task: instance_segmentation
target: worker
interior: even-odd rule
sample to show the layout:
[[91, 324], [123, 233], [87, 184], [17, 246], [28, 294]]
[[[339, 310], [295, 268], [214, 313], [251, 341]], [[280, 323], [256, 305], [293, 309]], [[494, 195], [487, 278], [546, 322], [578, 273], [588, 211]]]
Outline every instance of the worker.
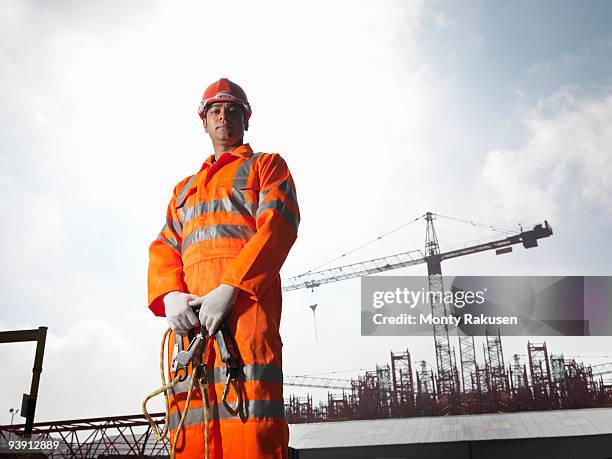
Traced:
[[[217, 343], [210, 340], [207, 347], [209, 365], [215, 369], [207, 372], [208, 388], [203, 390], [208, 396], [210, 407], [208, 453], [210, 458], [287, 458], [289, 430], [284, 414], [282, 375], [282, 342], [279, 331], [282, 298], [279, 272], [296, 238], [300, 217], [294, 182], [284, 159], [278, 153], [255, 153], [243, 138], [253, 111], [241, 86], [223, 77], [206, 88], [199, 108], [204, 130], [210, 137], [214, 151], [204, 162], [198, 172], [180, 181], [175, 187], [167, 209], [165, 224], [149, 249], [148, 294], [149, 309], [157, 316], [165, 316], [171, 329], [168, 351], [172, 352], [175, 343], [180, 339], [184, 349], [188, 346], [187, 332], [198, 327], [212, 337], [223, 319], [237, 346], [243, 365], [235, 390], [229, 391], [226, 404], [221, 401], [226, 378]], [[193, 393], [182, 429], [177, 433], [176, 457], [204, 457], [202, 393], [196, 389]], [[174, 438], [185, 403], [188, 388], [187, 379], [170, 391], [170, 436]], [[199, 318], [193, 310], [193, 306], [200, 306]]]

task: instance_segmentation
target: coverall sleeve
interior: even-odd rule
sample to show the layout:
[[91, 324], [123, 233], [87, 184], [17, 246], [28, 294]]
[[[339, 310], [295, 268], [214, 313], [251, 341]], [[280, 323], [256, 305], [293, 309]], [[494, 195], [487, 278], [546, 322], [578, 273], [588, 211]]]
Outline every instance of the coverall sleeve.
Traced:
[[176, 291], [187, 292], [187, 287], [184, 281], [183, 265], [181, 256], [182, 236], [182, 224], [176, 210], [177, 186], [174, 191], [167, 209], [166, 222], [158, 236], [151, 244], [149, 250], [148, 283], [148, 302], [149, 308], [156, 316], [165, 317], [163, 298], [169, 291]]
[[228, 266], [221, 281], [245, 291], [258, 296], [278, 277], [280, 269], [297, 237], [297, 233], [300, 217], [294, 182], [283, 158], [277, 154], [270, 154], [264, 156], [260, 162], [258, 171], [260, 188], [258, 209], [256, 215], [256, 232], [245, 245], [237, 256]]

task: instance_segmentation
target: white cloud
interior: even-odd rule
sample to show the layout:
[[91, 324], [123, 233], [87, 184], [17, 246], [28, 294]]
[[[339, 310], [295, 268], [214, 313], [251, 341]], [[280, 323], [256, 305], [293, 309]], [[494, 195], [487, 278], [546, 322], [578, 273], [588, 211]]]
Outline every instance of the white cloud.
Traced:
[[612, 183], [609, 179], [612, 173], [612, 95], [607, 91], [597, 97], [577, 95], [576, 90], [564, 89], [540, 103], [525, 116], [524, 123], [529, 132], [526, 144], [521, 148], [506, 150], [493, 150], [488, 153], [481, 172], [482, 191], [491, 195], [490, 209], [507, 219], [530, 223], [545, 217], [555, 220], [579, 215], [588, 210], [608, 219], [612, 219]]
[[23, 190], [14, 180], [10, 179], [4, 188], [4, 196], [0, 203], [0, 211], [3, 215], [10, 216], [3, 228], [3, 236], [0, 242], [0, 251], [4, 254], [6, 263], [10, 263], [13, 270], [21, 270], [28, 266], [41, 261], [47, 261], [47, 257], [56, 257], [60, 255], [65, 236], [63, 213], [60, 202], [55, 197], [40, 193]]
[[[141, 400], [161, 384], [159, 377], [159, 324], [146, 324], [138, 330], [127, 330], [119, 326], [116, 320], [84, 318], [76, 321], [62, 334], [55, 333], [52, 329], [48, 329], [37, 407], [37, 420], [49, 420], [139, 413]], [[0, 360], [6, 368], [11, 368], [10, 377], [4, 379], [0, 402], [1, 406], [19, 407], [21, 393], [29, 393], [32, 365], [34, 358], [35, 342], [0, 346]], [[155, 399], [151, 405], [153, 411], [161, 410], [163, 401]], [[33, 329], [32, 324], [20, 323], [12, 326], [18, 329]], [[7, 328], [4, 323], [2, 329]]]

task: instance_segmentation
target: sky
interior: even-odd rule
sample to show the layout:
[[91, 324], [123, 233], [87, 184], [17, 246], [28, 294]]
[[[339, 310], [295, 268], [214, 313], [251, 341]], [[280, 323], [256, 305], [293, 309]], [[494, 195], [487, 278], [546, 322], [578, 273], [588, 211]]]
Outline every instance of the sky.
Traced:
[[[139, 413], [142, 398], [159, 386], [159, 348], [166, 321], [151, 314], [146, 305], [147, 248], [164, 224], [166, 205], [176, 182], [197, 171], [212, 149], [196, 112], [204, 87], [223, 76], [244, 87], [254, 109], [246, 139], [256, 151], [280, 152], [295, 178], [302, 219], [298, 239], [281, 272], [284, 277], [294, 276], [348, 253], [325, 268], [422, 248], [426, 237], [423, 220], [401, 227], [426, 211], [516, 229], [549, 220], [555, 234], [536, 249], [517, 248], [509, 255], [479, 254], [447, 261], [441, 269], [449, 275], [611, 275], [612, 200], [612, 6], [608, 1], [468, 2], [434, 1], [234, 2], [106, 1], [6, 1], [0, 2], [0, 209], [5, 216], [0, 244], [0, 331], [49, 327], [36, 415], [42, 421]], [[360, 337], [360, 282], [355, 279], [284, 295], [282, 330], [284, 373], [354, 377], [358, 371], [389, 363], [389, 352], [409, 349], [415, 360], [435, 364], [432, 337]], [[0, 424], [10, 423], [9, 408], [20, 408], [22, 393], [29, 391], [34, 343], [0, 345], [0, 362], [5, 369], [0, 396]], [[560, 338], [547, 337], [549, 352], [584, 356], [587, 363], [612, 362], [612, 337]], [[435, 223], [442, 249], [496, 234], [440, 217]], [[504, 338], [505, 356], [527, 353], [525, 338]], [[425, 264], [387, 274], [426, 275]], [[397, 228], [401, 229], [357, 251], [352, 250]], [[317, 342], [310, 304], [317, 303]], [[305, 393], [303, 389], [285, 387], [285, 395]], [[151, 408], [163, 409], [161, 398]]]

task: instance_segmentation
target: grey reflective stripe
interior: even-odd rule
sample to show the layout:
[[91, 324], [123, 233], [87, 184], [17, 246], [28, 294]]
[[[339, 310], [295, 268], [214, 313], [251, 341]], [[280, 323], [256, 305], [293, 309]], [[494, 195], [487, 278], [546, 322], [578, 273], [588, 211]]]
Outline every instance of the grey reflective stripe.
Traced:
[[[235, 415], [230, 412], [224, 404], [212, 404], [210, 407], [210, 418], [214, 420], [237, 419], [260, 418], [285, 418], [284, 406], [284, 402], [280, 400], [251, 400], [242, 404], [238, 413]], [[186, 414], [185, 420], [183, 426], [189, 426], [203, 422], [203, 410], [202, 406], [198, 406], [189, 409]], [[177, 412], [169, 415], [169, 427], [172, 431], [177, 428], [182, 414]], [[234, 401], [229, 407], [233, 407]]]
[[176, 205], [179, 205], [183, 200], [191, 185], [197, 176], [199, 174], [194, 174], [187, 182], [183, 187], [178, 196], [176, 201]]
[[247, 185], [249, 174], [250, 176], [251, 167], [256, 158], [260, 156], [263, 153], [254, 153], [252, 156], [239, 165], [235, 174], [233, 184], [233, 188], [245, 188]]
[[[286, 179], [279, 184], [276, 188], [284, 193], [289, 199], [293, 200], [296, 204], [298, 203], [297, 198], [290, 185], [288, 179]], [[273, 189], [268, 188], [268, 189], [260, 191], [259, 196], [259, 201], [262, 202], [264, 201], [266, 197]]]
[[185, 214], [186, 212], [185, 207], [179, 207], [181, 208], [177, 209], [177, 212], [179, 219], [182, 223], [185, 222]]
[[[183, 381], [181, 381], [174, 385], [170, 390], [171, 391], [173, 396], [177, 396], [176, 395], [187, 391], [189, 387], [190, 384], [191, 374]], [[194, 388], [197, 388], [197, 385], [194, 381]]]
[[268, 209], [276, 209], [286, 221], [288, 221], [297, 231], [299, 224], [299, 220], [287, 209], [285, 205], [282, 201], [278, 200], [274, 200], [261, 203], [257, 211], [257, 217], [264, 211]]
[[245, 192], [238, 190], [234, 190], [229, 198], [222, 198], [199, 203], [193, 206], [187, 207], [184, 211], [184, 223], [185, 223], [201, 215], [216, 212], [231, 212], [237, 214], [253, 217], [255, 212], [254, 211], [255, 203], [250, 202], [245, 202]]
[[248, 226], [240, 225], [226, 225], [220, 224], [218, 225], [207, 226], [196, 229], [184, 238], [182, 248], [184, 252], [191, 245], [201, 241], [222, 238], [250, 239], [255, 231]]
[[[239, 381], [258, 381], [278, 383], [283, 383], [283, 375], [282, 370], [280, 367], [269, 365], [256, 365], [247, 365], [242, 368], [242, 373], [238, 378]], [[208, 384], [225, 383], [227, 379], [226, 372], [226, 366], [214, 367], [213, 371], [208, 373]], [[175, 394], [188, 391], [190, 379], [190, 374], [185, 380], [176, 384], [173, 389]]]
[[255, 217], [256, 207], [257, 203], [253, 202], [246, 202], [246, 195], [245, 191], [234, 189], [229, 199], [235, 208], [236, 209], [231, 211], [233, 212], [252, 217]]
[[180, 254], [181, 253], [181, 249], [177, 241], [174, 237], [166, 237], [162, 234], [160, 232], [157, 239], [167, 245], [171, 248], [176, 251]]
[[182, 224], [180, 221], [172, 219], [170, 215], [167, 216], [166, 224], [166, 228], [171, 228], [176, 234], [181, 235], [182, 233]]
[[[241, 380], [252, 381], [256, 380], [260, 381], [282, 383], [283, 381], [283, 377], [282, 368], [271, 365], [258, 365], [247, 365], [243, 367], [243, 375], [238, 379]], [[215, 380], [217, 381], [226, 379], [224, 367], [215, 367]]]
[[287, 196], [289, 198], [295, 202], [297, 205], [297, 198], [289, 183], [288, 179], [286, 179], [278, 185], [278, 189], [279, 189], [284, 192]]

